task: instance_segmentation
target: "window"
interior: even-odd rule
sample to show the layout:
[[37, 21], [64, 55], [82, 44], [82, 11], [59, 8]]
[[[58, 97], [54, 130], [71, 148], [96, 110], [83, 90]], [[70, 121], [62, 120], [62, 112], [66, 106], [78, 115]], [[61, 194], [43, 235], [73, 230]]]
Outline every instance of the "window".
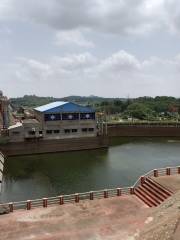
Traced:
[[70, 129], [65, 129], [64, 132], [66, 133], [70, 133]]
[[47, 121], [57, 121], [61, 120], [61, 115], [59, 114], [45, 114], [44, 116], [44, 120]]
[[43, 131], [39, 131], [39, 134], [43, 134]]
[[83, 120], [90, 120], [88, 119], [92, 120], [95, 120], [95, 113], [81, 113], [80, 115], [80, 119]]
[[28, 134], [31, 135], [35, 135], [35, 131], [28, 131]]
[[54, 130], [54, 133], [57, 134], [61, 131], [59, 130]]
[[72, 133], [76, 133], [77, 131], [77, 129], [72, 129]]
[[62, 115], [62, 120], [78, 120], [79, 118], [79, 114], [77, 113], [65, 113], [63, 114]]
[[47, 135], [48, 134], [52, 134], [52, 130], [46, 130]]
[[82, 132], [87, 132], [87, 128], [82, 128]]
[[88, 130], [89, 132], [93, 132], [94, 130], [94, 128], [89, 128]]

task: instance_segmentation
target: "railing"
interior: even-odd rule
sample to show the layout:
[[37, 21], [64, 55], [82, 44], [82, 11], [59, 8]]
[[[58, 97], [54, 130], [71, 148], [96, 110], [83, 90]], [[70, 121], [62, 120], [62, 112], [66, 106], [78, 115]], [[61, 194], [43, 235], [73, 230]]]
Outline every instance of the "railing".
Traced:
[[164, 127], [180, 127], [180, 122], [152, 122], [144, 121], [146, 122], [136, 121], [131, 122], [127, 121], [122, 121], [124, 122], [113, 122], [115, 123], [108, 122], [108, 128], [116, 126], [135, 126], [139, 127], [137, 126], [152, 127], [156, 126], [159, 127], [157, 126]]
[[169, 175], [180, 174], [180, 166], [176, 166], [178, 167], [171, 167], [155, 169], [148, 172], [144, 175], [139, 178], [132, 187], [116, 188], [112, 189], [108, 189], [97, 191], [93, 191], [81, 193], [72, 194], [68, 195], [63, 195], [54, 197], [46, 198], [31, 200], [16, 202], [15, 202], [0, 204], [0, 207], [8, 207], [11, 213], [15, 210], [22, 209], [26, 209], [28, 210], [39, 207], [43, 207], [46, 208], [51, 205], [62, 205], [68, 203], [77, 203], [80, 201], [85, 200], [89, 200], [100, 199], [118, 196], [125, 195], [129, 195], [134, 194], [134, 190], [143, 183], [144, 179], [150, 177], [155, 177]]
[[132, 188], [128, 187], [124, 188], [108, 189], [105, 190], [95, 191], [93, 191], [83, 193], [79, 193], [68, 195], [63, 195], [54, 197], [46, 198], [31, 200], [16, 202], [7, 203], [3, 204], [0, 204], [0, 208], [2, 206], [9, 207], [11, 213], [15, 210], [22, 209], [26, 209], [28, 210], [39, 207], [43, 207], [45, 208], [50, 205], [62, 205], [68, 203], [77, 203], [82, 200], [90, 200], [99, 199], [118, 196], [133, 194]]

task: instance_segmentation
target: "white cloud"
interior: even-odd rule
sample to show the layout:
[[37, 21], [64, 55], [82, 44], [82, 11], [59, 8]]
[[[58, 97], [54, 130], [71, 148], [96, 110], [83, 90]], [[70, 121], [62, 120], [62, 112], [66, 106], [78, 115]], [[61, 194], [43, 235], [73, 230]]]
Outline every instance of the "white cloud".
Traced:
[[[12, 65], [12, 69], [8, 68], [8, 75], [13, 76], [13, 80], [16, 81], [16, 85], [21, 87], [21, 93], [16, 90], [16, 94], [26, 94], [30, 92], [41, 95], [45, 95], [64, 96], [73, 94], [84, 95], [88, 95], [92, 94], [104, 96], [109, 96], [126, 97], [128, 94], [132, 97], [147, 95], [155, 96], [156, 95], [170, 95], [179, 96], [180, 83], [179, 79], [180, 69], [180, 59], [179, 55], [171, 59], [166, 59], [154, 57], [144, 60], [140, 60], [131, 54], [122, 50], [106, 58], [102, 59], [95, 57], [91, 54], [87, 53], [76, 55], [67, 55], [63, 57], [53, 57], [47, 62], [43, 62], [32, 59], [18, 59], [16, 63]], [[7, 82], [12, 81], [7, 79]]]
[[[117, 1], [101, 0], [50, 0], [37, 1], [35, 0], [28, 1], [20, 0], [1, 0], [0, 5], [0, 19], [10, 19], [14, 18], [24, 20], [28, 20], [47, 25], [53, 28], [64, 31], [69, 30], [83, 28], [88, 28], [99, 32], [107, 32], [123, 34], [145, 34], [155, 29], [165, 29], [168, 31], [180, 31], [180, 9], [179, 0], [121, 0]], [[83, 36], [78, 37], [84, 42]]]
[[91, 48], [95, 46], [94, 45], [93, 42], [90, 41], [85, 38], [83, 34], [80, 30], [71, 30], [67, 31], [58, 31], [56, 34], [55, 44], [58, 46], [62, 46], [75, 45], [81, 47]]
[[137, 58], [134, 56], [130, 54], [125, 51], [122, 50], [114, 54], [106, 59], [103, 60], [100, 66], [100, 69], [103, 71], [110, 71], [114, 73], [121, 72], [128, 72], [140, 69], [140, 64]]

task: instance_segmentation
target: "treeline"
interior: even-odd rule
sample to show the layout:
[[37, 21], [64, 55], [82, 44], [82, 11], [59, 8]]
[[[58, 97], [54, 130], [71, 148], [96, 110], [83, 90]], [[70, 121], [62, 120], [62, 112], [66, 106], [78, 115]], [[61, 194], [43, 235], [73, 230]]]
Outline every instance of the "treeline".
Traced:
[[[86, 96], [68, 96], [63, 98], [45, 97], [41, 97], [34, 95], [24, 95], [23, 97], [13, 98], [10, 99], [10, 104], [11, 102], [12, 107], [16, 108], [23, 107], [32, 108], [30, 107], [35, 107], [49, 103], [56, 101], [63, 101], [72, 102], [80, 104], [87, 105], [95, 106], [95, 105], [104, 101], [110, 102], [114, 100], [116, 98], [104, 98], [96, 96], [92, 96], [94, 95], [88, 97]], [[122, 100], [124, 99], [120, 99], [118, 100]]]
[[109, 115], [118, 114], [122, 118], [136, 118], [142, 120], [146, 120], [169, 119], [173, 119], [171, 118], [178, 119], [180, 112], [180, 99], [178, 98], [163, 96], [158, 96], [154, 98], [150, 97], [141, 97], [132, 99], [114, 98], [105, 98], [94, 96], [87, 97], [75, 96], [71, 96], [63, 98], [45, 97], [40, 97], [33, 95], [25, 95], [24, 97], [18, 98], [14, 98], [10, 99], [11, 104], [15, 110], [20, 107], [31, 108], [45, 104], [55, 101], [67, 101], [74, 102], [79, 104], [86, 105], [94, 107], [98, 111], [103, 112]]
[[120, 113], [121, 117], [124, 118], [136, 118], [142, 120], [147, 120], [168, 119], [177, 118], [179, 117], [180, 109], [180, 99], [178, 99], [173, 97], [159, 96], [161, 97], [158, 96], [154, 98], [150, 97], [141, 97], [134, 99], [126, 99], [126, 101], [117, 100], [109, 101], [104, 101], [98, 104], [96, 104], [96, 108], [100, 111], [104, 111], [108, 114], [115, 114]]

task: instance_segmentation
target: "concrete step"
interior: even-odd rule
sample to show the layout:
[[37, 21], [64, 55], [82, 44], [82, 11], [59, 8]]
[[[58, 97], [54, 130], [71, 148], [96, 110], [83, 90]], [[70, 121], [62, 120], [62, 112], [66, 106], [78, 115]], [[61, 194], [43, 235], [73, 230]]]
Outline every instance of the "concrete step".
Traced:
[[146, 181], [145, 184], [145, 186], [151, 189], [163, 197], [163, 199], [167, 198], [169, 195], [165, 193], [160, 189], [156, 187], [156, 186], [152, 184], [148, 181]]
[[138, 192], [136, 188], [134, 192], [136, 196], [148, 206], [150, 207], [154, 207], [154, 204], [145, 197], [140, 193], [139, 194], [139, 190]]
[[166, 194], [170, 196], [174, 193], [173, 192], [161, 185], [155, 181], [150, 178], [148, 178], [145, 180], [151, 183], [151, 184], [155, 186], [159, 189]]
[[146, 183], [147, 184], [143, 184], [143, 187], [152, 194], [159, 198], [159, 200], [164, 201], [167, 197], [167, 196], [160, 194], [150, 186]]
[[135, 195], [138, 197], [145, 203], [149, 206], [151, 207], [160, 205], [161, 203], [173, 194], [172, 192], [161, 185], [155, 181], [150, 178], [146, 178], [144, 183], [143, 184], [143, 185], [138, 186], [135, 190]]
[[135, 189], [135, 195], [137, 195], [142, 201], [142, 198], [144, 202], [149, 206], [150, 204], [151, 208], [153, 206], [157, 206], [160, 204], [158, 203], [143, 191], [142, 191], [139, 187]]
[[139, 186], [139, 189], [143, 192], [153, 200], [157, 203], [157, 205], [161, 204], [165, 199], [162, 200], [160, 199], [155, 195], [145, 188], [144, 185], [143, 186]]

